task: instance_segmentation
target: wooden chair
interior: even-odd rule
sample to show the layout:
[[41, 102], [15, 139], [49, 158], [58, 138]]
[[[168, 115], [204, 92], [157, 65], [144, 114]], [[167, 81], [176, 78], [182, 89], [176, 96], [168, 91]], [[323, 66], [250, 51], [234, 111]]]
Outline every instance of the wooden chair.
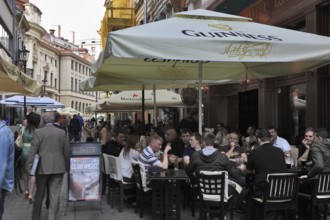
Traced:
[[[207, 213], [211, 214], [220, 215], [220, 219], [224, 219], [225, 215], [228, 210], [229, 205], [228, 202], [229, 199], [228, 194], [228, 185], [227, 183], [228, 179], [228, 175], [227, 171], [201, 171], [197, 174], [197, 178], [200, 200], [200, 207], [199, 220], [205, 220]], [[230, 219], [233, 220], [233, 213], [234, 212], [230, 211]]]
[[[111, 203], [110, 202], [110, 197], [112, 193], [111, 191], [114, 190], [113, 185], [111, 185], [110, 172], [110, 167], [109, 162], [108, 155], [103, 153], [103, 162], [102, 167], [104, 167], [102, 173], [102, 178], [105, 178], [102, 181], [102, 193], [105, 192], [105, 188], [108, 187], [107, 200], [107, 204]], [[104, 172], [104, 176], [103, 174]]]
[[312, 220], [317, 219], [316, 216], [316, 208], [321, 205], [325, 206], [324, 207], [323, 218], [325, 220], [327, 219], [328, 205], [329, 203], [330, 205], [330, 172], [323, 172], [317, 176], [314, 180], [313, 184], [313, 189], [312, 194], [298, 193], [299, 198], [305, 199], [310, 201], [311, 208], [312, 212]]
[[[119, 192], [120, 201], [119, 208], [119, 212], [122, 212], [124, 204], [124, 200], [129, 196], [126, 196], [125, 191], [125, 190], [130, 189], [135, 189], [135, 183], [128, 182], [124, 182], [123, 180], [122, 173], [121, 161], [120, 161], [119, 157], [115, 157], [111, 155], [107, 155], [107, 157], [109, 165], [110, 171], [109, 169], [110, 174], [109, 174], [111, 179], [113, 179], [117, 184], [118, 182]], [[111, 205], [113, 208], [114, 202], [114, 189], [110, 190], [111, 194]]]
[[268, 211], [275, 211], [282, 210], [286, 211], [289, 210], [293, 211], [291, 216], [293, 220], [297, 211], [297, 206], [298, 184], [298, 179], [297, 174], [291, 173], [274, 173], [272, 174], [268, 174], [266, 187], [263, 198], [259, 198], [255, 197], [250, 198], [248, 202], [248, 214], [247, 218], [250, 219], [252, 204], [260, 205], [263, 209], [263, 219], [266, 219]]
[[130, 161], [132, 162], [132, 166], [135, 179], [137, 188], [136, 195], [137, 198], [136, 205], [135, 213], [137, 213], [138, 208], [139, 210], [139, 214], [140, 218], [143, 218], [144, 204], [144, 199], [148, 192], [151, 192], [151, 188], [148, 188], [146, 182], [146, 178], [145, 165], [138, 161]]

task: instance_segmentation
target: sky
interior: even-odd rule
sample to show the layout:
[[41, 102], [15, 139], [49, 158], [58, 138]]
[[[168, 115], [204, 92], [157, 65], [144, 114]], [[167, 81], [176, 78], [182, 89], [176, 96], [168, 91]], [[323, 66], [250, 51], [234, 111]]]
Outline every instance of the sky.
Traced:
[[102, 19], [105, 11], [104, 4], [105, 0], [36, 0], [30, 0], [30, 3], [34, 4], [40, 9], [42, 13], [41, 18], [41, 25], [48, 33], [50, 28], [55, 30], [55, 35], [58, 36], [58, 25], [62, 26], [61, 27], [61, 36], [67, 39], [72, 43], [73, 37], [73, 32], [75, 32], [75, 44], [80, 40], [95, 38], [100, 38], [96, 31], [100, 29]]

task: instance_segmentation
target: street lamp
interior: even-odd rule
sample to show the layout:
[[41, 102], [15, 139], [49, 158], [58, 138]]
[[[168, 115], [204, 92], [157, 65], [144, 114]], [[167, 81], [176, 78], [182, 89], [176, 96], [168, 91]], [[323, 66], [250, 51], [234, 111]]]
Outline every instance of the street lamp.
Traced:
[[26, 72], [26, 66], [28, 59], [29, 53], [30, 51], [26, 49], [26, 48], [24, 45], [22, 50], [19, 49], [18, 52], [19, 59], [18, 60], [23, 64], [24, 72], [25, 74]]
[[46, 85], [47, 81], [46, 76], [45, 74], [43, 81], [42, 79], [43, 85], [43, 98], [46, 94]]
[[[26, 49], [25, 45], [24, 44], [22, 50], [19, 49], [18, 52], [18, 57], [19, 63], [20, 61], [23, 65], [25, 75], [26, 73], [26, 66], [29, 55], [29, 53], [30, 51]], [[24, 96], [24, 116], [28, 115], [27, 114], [26, 100], [26, 96]]]

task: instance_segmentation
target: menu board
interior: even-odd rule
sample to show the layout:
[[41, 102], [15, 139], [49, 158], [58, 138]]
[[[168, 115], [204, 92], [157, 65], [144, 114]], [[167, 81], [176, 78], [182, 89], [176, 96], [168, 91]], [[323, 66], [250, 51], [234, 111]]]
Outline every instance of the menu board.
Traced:
[[84, 156], [86, 157], [74, 157], [70, 158], [70, 168], [69, 191], [69, 201], [88, 200], [100, 200], [100, 191], [99, 189], [100, 185], [99, 181], [100, 175], [100, 157], [91, 157]]

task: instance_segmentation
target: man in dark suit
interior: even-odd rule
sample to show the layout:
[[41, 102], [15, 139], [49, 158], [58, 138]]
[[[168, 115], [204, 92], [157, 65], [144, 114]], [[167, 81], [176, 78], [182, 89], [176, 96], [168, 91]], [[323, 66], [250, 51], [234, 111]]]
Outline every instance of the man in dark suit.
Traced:
[[53, 112], [45, 112], [42, 117], [45, 127], [36, 130], [34, 133], [29, 156], [27, 163], [27, 169], [30, 174], [36, 153], [37, 154], [41, 155], [36, 173], [36, 189], [35, 201], [33, 206], [32, 217], [33, 220], [39, 220], [40, 218], [42, 203], [44, 197], [46, 185], [48, 184], [49, 190], [50, 205], [49, 210], [48, 219], [59, 220], [59, 210], [60, 196], [63, 177], [63, 174], [68, 171], [69, 165], [69, 158], [70, 150], [68, 141], [64, 130], [59, 129], [53, 125], [55, 117]]
[[254, 170], [255, 174], [253, 189], [253, 196], [262, 197], [265, 187], [268, 174], [272, 173], [285, 172], [286, 167], [285, 163], [285, 159], [283, 151], [279, 148], [275, 147], [271, 144], [271, 135], [267, 129], [261, 129], [258, 133], [258, 140], [261, 146], [251, 151], [248, 157], [248, 160], [246, 168], [251, 171]]

